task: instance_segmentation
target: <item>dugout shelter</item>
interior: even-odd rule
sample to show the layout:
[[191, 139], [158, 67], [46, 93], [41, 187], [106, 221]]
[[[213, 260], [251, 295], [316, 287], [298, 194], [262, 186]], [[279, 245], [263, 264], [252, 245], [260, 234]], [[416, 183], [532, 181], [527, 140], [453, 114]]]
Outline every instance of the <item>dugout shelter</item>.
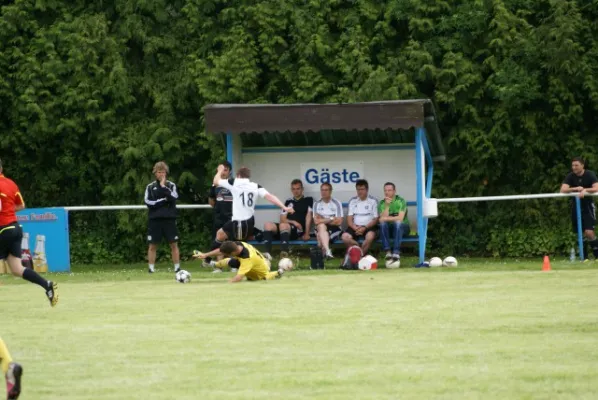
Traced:
[[[427, 99], [340, 104], [211, 104], [204, 108], [206, 132], [221, 136], [226, 148], [227, 160], [233, 165], [233, 172], [243, 165], [252, 170], [252, 179], [283, 200], [290, 197], [290, 182], [297, 177], [303, 181], [306, 196], [319, 200], [319, 185], [328, 180], [333, 186], [333, 196], [342, 202], [345, 209], [350, 198], [356, 195], [355, 181], [361, 178], [369, 180], [370, 195], [382, 199], [384, 182], [392, 182], [396, 185], [397, 193], [407, 200], [412, 234], [403, 242], [414, 242], [418, 245], [420, 263], [424, 261], [427, 236], [428, 218], [438, 215], [436, 203], [430, 200], [434, 163], [446, 160], [433, 103]], [[265, 222], [279, 220], [280, 209], [261, 200], [256, 207], [256, 227], [262, 229]], [[291, 245], [316, 244], [315, 240], [308, 242], [297, 240]]]

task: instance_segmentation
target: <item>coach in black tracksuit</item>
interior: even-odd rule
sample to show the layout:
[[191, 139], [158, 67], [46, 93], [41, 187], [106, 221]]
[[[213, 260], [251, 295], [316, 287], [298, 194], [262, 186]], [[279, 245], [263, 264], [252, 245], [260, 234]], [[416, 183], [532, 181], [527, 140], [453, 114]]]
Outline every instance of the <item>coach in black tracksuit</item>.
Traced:
[[177, 214], [176, 201], [178, 198], [177, 186], [172, 182], [165, 179], [168, 173], [168, 166], [163, 162], [157, 162], [153, 169], [156, 180], [146, 186], [144, 200], [149, 210], [148, 215], [148, 234], [147, 239], [149, 243], [148, 256], [149, 272], [154, 273], [157, 246], [164, 238], [169, 242], [171, 250], [171, 254], [175, 272], [180, 269], [180, 259], [178, 245], [179, 235], [176, 223]]

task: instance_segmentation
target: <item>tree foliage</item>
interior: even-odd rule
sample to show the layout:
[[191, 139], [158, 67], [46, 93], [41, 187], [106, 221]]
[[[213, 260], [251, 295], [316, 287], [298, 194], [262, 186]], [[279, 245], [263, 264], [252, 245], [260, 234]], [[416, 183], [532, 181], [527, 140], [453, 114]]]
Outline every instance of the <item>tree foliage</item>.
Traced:
[[[246, 102], [250, 103], [341, 102], [429, 97], [435, 102], [449, 158], [435, 176], [435, 197], [554, 192], [568, 169], [570, 156], [585, 155], [590, 167], [597, 163], [595, 128], [598, 108], [598, 1], [560, 0], [409, 0], [393, 1], [359, 0], [262, 1], [216, 0], [119, 0], [108, 2], [18, 0], [4, 3], [0, 10], [0, 149], [7, 173], [18, 181], [30, 206], [98, 204], [139, 204], [154, 161], [166, 159], [187, 203], [204, 194], [214, 165], [223, 155], [220, 141], [203, 133], [201, 108], [208, 103]], [[455, 254], [487, 252], [497, 255], [531, 255], [546, 251], [561, 251], [571, 244], [568, 206], [562, 201], [536, 202], [441, 205], [441, 216], [430, 224], [431, 245]], [[124, 212], [72, 215], [73, 257], [75, 261], [140, 260], [144, 254], [145, 213]], [[210, 213], [183, 211], [184, 246], [194, 247], [207, 240]], [[524, 238], [520, 232], [549, 235], [544, 245], [516, 247], [509, 245], [511, 238]]]

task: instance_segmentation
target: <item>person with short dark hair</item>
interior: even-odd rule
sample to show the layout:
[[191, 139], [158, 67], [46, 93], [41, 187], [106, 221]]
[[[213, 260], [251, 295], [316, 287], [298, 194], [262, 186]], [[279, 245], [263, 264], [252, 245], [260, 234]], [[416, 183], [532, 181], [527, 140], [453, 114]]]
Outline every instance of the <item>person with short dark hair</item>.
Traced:
[[53, 308], [58, 302], [58, 287], [56, 283], [45, 279], [32, 269], [24, 268], [21, 261], [23, 232], [17, 220], [16, 212], [25, 209], [25, 203], [23, 198], [16, 183], [3, 175], [3, 167], [0, 159], [0, 260], [5, 259], [13, 275], [22, 278], [43, 288]]
[[313, 204], [313, 217], [317, 236], [318, 244], [321, 248], [326, 258], [334, 258], [330, 249], [329, 242], [335, 240], [341, 235], [341, 227], [343, 220], [343, 210], [342, 203], [336, 199], [332, 197], [332, 185], [326, 182], [321, 184], [320, 189], [321, 198]]
[[[347, 248], [347, 253], [343, 265], [348, 266], [348, 264], [355, 265], [368, 252], [371, 245], [376, 238], [377, 234], [378, 214], [378, 200], [369, 194], [369, 185], [366, 179], [358, 179], [355, 184], [357, 195], [349, 200], [348, 207], [347, 228], [341, 237]], [[360, 247], [358, 242], [359, 239], [364, 239]]]
[[[407, 203], [404, 198], [396, 194], [396, 186], [391, 182], [384, 183], [384, 198], [378, 204], [380, 236], [381, 234], [382, 250], [386, 253], [385, 257], [387, 261], [391, 259], [394, 261], [400, 261], [400, 248], [403, 237], [409, 235], [410, 231], [410, 227], [408, 217]], [[392, 237], [394, 240], [391, 253], [390, 240]]]
[[156, 253], [157, 247], [165, 238], [169, 244], [171, 251], [171, 256], [175, 273], [180, 270], [180, 257], [178, 245], [179, 235], [176, 223], [177, 213], [176, 202], [179, 196], [176, 185], [167, 179], [169, 168], [165, 162], [161, 161], [155, 164], [152, 171], [156, 179], [148, 185], [145, 190], [144, 201], [148, 209], [148, 228], [147, 241], [149, 242], [148, 255], [149, 273], [153, 273], [155, 269]]
[[276, 271], [270, 273], [270, 263], [262, 253], [250, 244], [240, 241], [227, 241], [222, 242], [219, 248], [206, 253], [197, 253], [192, 257], [203, 259], [220, 255], [226, 257], [216, 263], [218, 267], [222, 268], [227, 264], [232, 270], [236, 270], [236, 275], [229, 281], [233, 283], [239, 282], [246, 278], [251, 281], [279, 279], [285, 272], [284, 268], [280, 268]]
[[[581, 220], [583, 232], [591, 248], [595, 258], [598, 259], [598, 240], [596, 239], [595, 230], [596, 219], [595, 212], [595, 205], [592, 197], [585, 195], [598, 192], [598, 179], [593, 171], [585, 169], [585, 161], [580, 157], [573, 157], [571, 164], [571, 171], [565, 178], [561, 186], [560, 193], [571, 193], [576, 192], [581, 200]], [[571, 215], [573, 230], [577, 234], [577, 215], [575, 203], [575, 199], [572, 197], [571, 206], [572, 210]]]
[[[212, 185], [210, 189], [208, 200], [209, 204], [213, 207], [214, 216], [213, 214], [212, 235], [211, 239], [215, 241], [218, 230], [224, 226], [228, 222], [232, 220], [232, 213], [233, 195], [229, 189], [216, 185]], [[233, 166], [227, 161], [222, 161], [219, 165], [223, 166], [223, 171], [221, 175], [221, 179], [228, 180]], [[208, 258], [204, 260], [205, 262], [205, 266], [211, 265], [211, 258]]]
[[263, 231], [265, 248], [264, 256], [271, 259], [272, 242], [275, 237], [281, 239], [281, 258], [287, 257], [289, 252], [289, 241], [301, 238], [305, 241], [310, 240], [310, 234], [313, 217], [312, 213], [313, 201], [313, 197], [304, 197], [304, 188], [301, 179], [294, 179], [291, 183], [291, 192], [293, 196], [285, 201], [285, 206], [292, 208], [295, 214], [289, 214], [284, 211], [281, 212], [279, 223], [269, 222], [265, 223]]
[[[242, 167], [237, 171], [236, 178], [230, 178], [227, 180], [221, 178], [225, 166], [219, 165], [217, 172], [213, 180], [213, 184], [228, 189], [232, 194], [233, 199], [232, 212], [232, 219], [224, 224], [218, 231], [215, 239], [212, 244], [211, 249], [214, 250], [218, 249], [223, 242], [229, 240], [245, 241], [254, 233], [254, 221], [255, 206], [259, 197], [264, 198], [273, 204], [279, 207], [285, 212], [290, 213], [294, 213], [293, 209], [284, 205], [276, 196], [270, 193], [260, 185], [250, 180], [251, 173], [250, 169], [246, 167]], [[222, 271], [217, 268], [215, 272]]]

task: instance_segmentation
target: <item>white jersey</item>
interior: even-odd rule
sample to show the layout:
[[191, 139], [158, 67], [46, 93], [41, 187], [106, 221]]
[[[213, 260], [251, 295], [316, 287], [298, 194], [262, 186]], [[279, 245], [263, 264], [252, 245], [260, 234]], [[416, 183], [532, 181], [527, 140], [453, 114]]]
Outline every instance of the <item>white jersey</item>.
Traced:
[[313, 215], [319, 215], [324, 218], [337, 217], [343, 217], [343, 209], [342, 205], [339, 201], [332, 197], [328, 203], [321, 199], [315, 202], [313, 206]]
[[263, 198], [268, 194], [268, 191], [256, 183], [244, 178], [233, 178], [226, 180], [219, 180], [218, 186], [228, 189], [232, 194], [233, 199], [232, 212], [232, 221], [244, 221], [253, 217], [255, 212], [255, 206], [259, 196]]
[[353, 217], [353, 223], [358, 226], [365, 226], [373, 220], [378, 217], [378, 203], [377, 199], [372, 196], [368, 195], [366, 199], [362, 200], [358, 197], [354, 197], [349, 200], [348, 207], [348, 215]]

